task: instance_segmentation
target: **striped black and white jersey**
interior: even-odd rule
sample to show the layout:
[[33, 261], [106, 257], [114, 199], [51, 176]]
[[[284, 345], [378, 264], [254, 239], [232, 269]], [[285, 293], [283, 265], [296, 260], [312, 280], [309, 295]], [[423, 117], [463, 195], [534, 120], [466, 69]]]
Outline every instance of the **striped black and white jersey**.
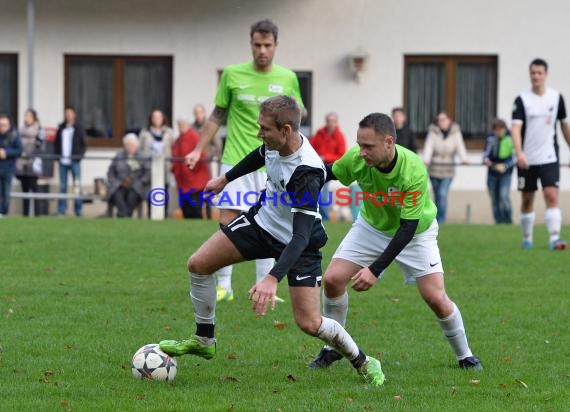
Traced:
[[512, 121], [513, 124], [522, 124], [522, 147], [525, 154], [530, 165], [540, 165], [558, 162], [558, 147], [556, 131], [556, 126], [558, 119], [562, 122], [568, 121], [564, 100], [561, 94], [557, 91], [548, 87], [544, 94], [540, 96], [529, 90], [522, 92], [516, 99], [513, 106]]
[[320, 192], [324, 184], [326, 175], [325, 167], [320, 157], [313, 148], [306, 137], [302, 136], [302, 144], [296, 152], [288, 156], [281, 156], [277, 150], [265, 151], [265, 162], [267, 173], [267, 182], [264, 202], [264, 206], [260, 208], [255, 216], [257, 224], [279, 241], [286, 244], [291, 241], [293, 230], [293, 217], [295, 212], [305, 213], [314, 216], [320, 220], [318, 200]]

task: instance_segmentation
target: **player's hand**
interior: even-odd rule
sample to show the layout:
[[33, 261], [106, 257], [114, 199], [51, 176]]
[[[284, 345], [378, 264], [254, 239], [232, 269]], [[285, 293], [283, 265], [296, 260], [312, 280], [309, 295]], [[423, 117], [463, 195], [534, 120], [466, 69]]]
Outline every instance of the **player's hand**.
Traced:
[[517, 155], [517, 166], [521, 169], [528, 169], [529, 167], [528, 161], [526, 156], [523, 151]]
[[187, 155], [186, 155], [185, 159], [185, 163], [189, 169], [193, 169], [200, 159], [201, 157], [201, 150], [197, 150], [195, 149]]
[[357, 272], [351, 279], [353, 282], [352, 288], [356, 291], [366, 291], [370, 289], [379, 279], [367, 268], [363, 268]]
[[217, 194], [221, 192], [227, 184], [228, 183], [227, 179], [224, 174], [216, 178], [209, 180], [206, 185], [204, 189], [204, 192], [211, 192], [215, 194]]
[[506, 167], [504, 163], [498, 163], [493, 166], [493, 167], [495, 171], [501, 174], [504, 174], [506, 170]]
[[275, 298], [278, 282], [274, 276], [266, 275], [262, 280], [251, 288], [248, 293], [248, 297], [252, 302], [252, 309], [259, 316], [263, 316], [266, 314], [268, 305], [271, 304], [271, 310], [275, 310], [276, 302]]

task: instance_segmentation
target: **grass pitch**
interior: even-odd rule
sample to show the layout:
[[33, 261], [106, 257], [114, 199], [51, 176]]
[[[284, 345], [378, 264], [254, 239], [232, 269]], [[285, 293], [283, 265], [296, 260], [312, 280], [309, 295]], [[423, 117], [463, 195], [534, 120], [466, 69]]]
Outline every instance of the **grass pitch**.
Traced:
[[[392, 265], [383, 279], [366, 293], [352, 293], [347, 327], [364, 351], [381, 359], [388, 382], [380, 389], [367, 388], [345, 360], [324, 371], [311, 371], [306, 366], [321, 347], [320, 342], [301, 333], [293, 324], [286, 283], [281, 283], [278, 294], [288, 301], [260, 320], [255, 317], [245, 296], [255, 277], [253, 262], [234, 267], [235, 301], [219, 304], [217, 312], [218, 355], [211, 362], [193, 357], [180, 357], [177, 378], [171, 383], [134, 380], [131, 374], [130, 359], [138, 347], [167, 338], [183, 338], [194, 332], [185, 263], [188, 256], [217, 228], [216, 222], [188, 221], [139, 221], [11, 218], [0, 221], [0, 411], [302, 411], [398, 411], [555, 411], [570, 410], [569, 257], [569, 252], [548, 252], [545, 229], [537, 226], [534, 251], [519, 250], [519, 227], [448, 225], [441, 227], [439, 238], [448, 292], [461, 309], [473, 351], [482, 359], [485, 370], [480, 373], [459, 370], [453, 355], [434, 318], [413, 287], [405, 287], [398, 266]], [[341, 223], [328, 226], [329, 242], [324, 251], [324, 267], [349, 226]]]

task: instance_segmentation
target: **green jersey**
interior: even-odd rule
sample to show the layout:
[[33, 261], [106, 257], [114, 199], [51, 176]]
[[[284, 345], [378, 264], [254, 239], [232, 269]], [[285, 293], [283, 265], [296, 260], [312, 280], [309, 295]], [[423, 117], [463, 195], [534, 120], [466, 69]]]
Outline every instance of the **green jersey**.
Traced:
[[224, 69], [216, 95], [215, 102], [217, 106], [228, 110], [227, 127], [227, 135], [221, 163], [235, 165], [253, 150], [259, 146], [261, 142], [258, 136], [259, 127], [258, 123], [259, 109], [260, 102], [270, 97], [278, 95], [287, 95], [295, 98], [300, 106], [303, 107], [298, 80], [294, 72], [281, 66], [273, 64], [272, 69], [268, 73], [256, 71], [253, 66], [253, 61], [229, 66]]
[[415, 233], [420, 233], [429, 228], [435, 218], [437, 209], [429, 194], [428, 177], [427, 169], [419, 156], [402, 146], [396, 145], [397, 160], [393, 169], [388, 173], [382, 173], [376, 168], [368, 167], [360, 155], [358, 145], [350, 149], [332, 166], [333, 172], [340, 182], [347, 186], [356, 180], [362, 191], [356, 194], [356, 198], [362, 199], [361, 217], [369, 224], [378, 230], [389, 236], [394, 236], [400, 225], [400, 219], [420, 220]]

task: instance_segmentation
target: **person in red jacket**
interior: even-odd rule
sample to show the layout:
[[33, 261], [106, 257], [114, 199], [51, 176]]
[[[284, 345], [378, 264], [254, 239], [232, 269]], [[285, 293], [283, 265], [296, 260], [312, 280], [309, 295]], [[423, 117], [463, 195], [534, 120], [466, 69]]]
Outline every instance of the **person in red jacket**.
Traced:
[[194, 149], [200, 138], [199, 134], [191, 128], [191, 123], [185, 119], [178, 120], [179, 136], [173, 143], [171, 149], [173, 159], [171, 170], [175, 178], [178, 189], [179, 197], [179, 203], [185, 219], [189, 218], [202, 219], [202, 195], [204, 188], [210, 177], [209, 165], [207, 161], [207, 154], [203, 151], [200, 161], [193, 169], [189, 169], [184, 162], [184, 157]]
[[[317, 153], [326, 164], [331, 164], [342, 157], [346, 150], [346, 140], [344, 135], [338, 125], [338, 115], [332, 112], [325, 115], [325, 126], [319, 129], [316, 134], [310, 138], [310, 142]], [[328, 205], [332, 204], [332, 193], [328, 193], [328, 185], [324, 184], [320, 199], [319, 211], [323, 220], [329, 220], [328, 211]]]

